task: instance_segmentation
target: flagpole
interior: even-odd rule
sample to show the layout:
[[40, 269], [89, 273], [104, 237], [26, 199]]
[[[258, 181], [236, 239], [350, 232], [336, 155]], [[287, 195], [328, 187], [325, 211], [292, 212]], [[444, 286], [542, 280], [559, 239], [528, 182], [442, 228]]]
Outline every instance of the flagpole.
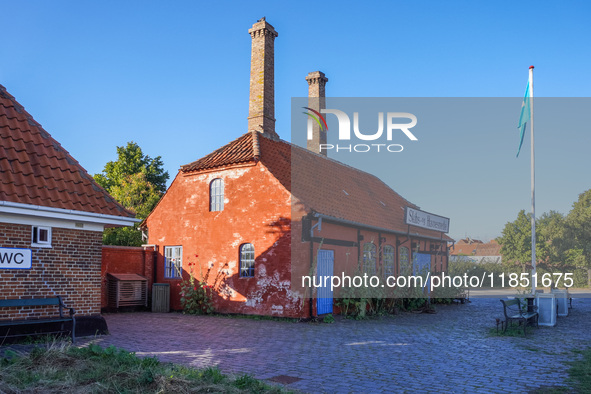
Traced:
[[534, 114], [533, 85], [533, 73], [534, 67], [533, 65], [529, 67], [529, 78], [531, 119], [530, 118], [531, 136], [531, 210], [532, 214], [531, 219], [531, 226], [532, 232], [531, 236], [532, 260], [532, 274], [531, 278], [532, 284], [532, 294], [535, 295], [536, 289], [536, 235], [535, 212], [535, 165], [534, 142]]

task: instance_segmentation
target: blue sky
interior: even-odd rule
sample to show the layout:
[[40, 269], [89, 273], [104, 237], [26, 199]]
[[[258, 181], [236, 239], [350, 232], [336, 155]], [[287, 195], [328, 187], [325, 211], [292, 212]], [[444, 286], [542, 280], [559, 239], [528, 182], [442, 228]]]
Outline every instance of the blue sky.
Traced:
[[[277, 132], [285, 139], [290, 139], [291, 98], [307, 95], [306, 73], [320, 69], [328, 76], [327, 95], [334, 97], [520, 97], [524, 92], [529, 64], [535, 65], [535, 94], [539, 97], [591, 97], [591, 56], [589, 48], [591, 6], [585, 1], [554, 2], [532, 1], [460, 1], [316, 2], [289, 2], [105, 1], [97, 2], [3, 1], [3, 43], [0, 55], [0, 83], [91, 173], [100, 172], [107, 161], [116, 159], [115, 147], [135, 140], [149, 156], [161, 156], [172, 179], [181, 165], [196, 160], [247, 131], [250, 54], [249, 27], [264, 15], [279, 33], [275, 52]], [[400, 175], [389, 182], [394, 189], [423, 209], [452, 218], [450, 235], [457, 239], [466, 235], [487, 239], [498, 236], [506, 222], [515, 218], [519, 209], [529, 209], [529, 143], [526, 138], [521, 158], [515, 159], [518, 129], [492, 130], [474, 125], [474, 129], [437, 137], [426, 134], [419, 145], [393, 159], [392, 166]], [[589, 125], [572, 129], [548, 130], [536, 135], [537, 161], [537, 212], [553, 209], [566, 213], [578, 194], [590, 188]], [[447, 154], [435, 157], [436, 149]], [[515, 125], [520, 113], [515, 109]]]

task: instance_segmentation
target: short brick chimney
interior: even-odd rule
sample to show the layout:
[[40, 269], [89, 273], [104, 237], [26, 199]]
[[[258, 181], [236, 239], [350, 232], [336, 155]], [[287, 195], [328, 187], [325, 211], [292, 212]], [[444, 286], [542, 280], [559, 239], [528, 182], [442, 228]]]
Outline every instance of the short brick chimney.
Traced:
[[250, 79], [250, 91], [248, 125], [248, 130], [256, 130], [266, 135], [274, 138], [278, 138], [275, 129], [274, 104], [274, 40], [278, 35], [273, 26], [267, 22], [263, 17], [248, 30], [252, 38], [251, 64]]
[[[323, 72], [319, 71], [314, 71], [305, 76], [309, 86], [308, 93], [309, 100], [308, 103], [309, 108], [313, 109], [319, 113], [321, 109], [325, 109], [325, 86], [328, 80]], [[312, 126], [313, 130], [312, 139], [307, 141], [307, 149], [316, 153], [327, 155], [327, 150], [320, 151], [320, 145], [327, 143], [326, 129], [321, 129], [317, 122], [312, 122]]]

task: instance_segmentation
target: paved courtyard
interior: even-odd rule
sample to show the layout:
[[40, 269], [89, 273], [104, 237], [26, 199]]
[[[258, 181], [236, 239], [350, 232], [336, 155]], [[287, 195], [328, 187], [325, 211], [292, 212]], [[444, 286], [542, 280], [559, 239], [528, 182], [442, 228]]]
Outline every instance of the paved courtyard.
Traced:
[[438, 314], [402, 314], [377, 320], [358, 321], [339, 319], [333, 324], [319, 324], [204, 316], [193, 316], [178, 314], [126, 313], [105, 315], [111, 335], [81, 339], [81, 345], [93, 341], [104, 346], [113, 345], [135, 352], [140, 356], [156, 356], [162, 361], [179, 363], [196, 367], [217, 366], [224, 372], [251, 374], [260, 379], [269, 379], [282, 375], [301, 379], [286, 385], [290, 388], [311, 392], [493, 392], [526, 392], [566, 384], [568, 362], [579, 357], [573, 350], [591, 346], [591, 299], [575, 299], [569, 317], [559, 317], [557, 327], [528, 328], [528, 338], [490, 336], [490, 328], [495, 327], [495, 317], [502, 317], [502, 306], [498, 298], [490, 299], [473, 299], [470, 304], [437, 306]]

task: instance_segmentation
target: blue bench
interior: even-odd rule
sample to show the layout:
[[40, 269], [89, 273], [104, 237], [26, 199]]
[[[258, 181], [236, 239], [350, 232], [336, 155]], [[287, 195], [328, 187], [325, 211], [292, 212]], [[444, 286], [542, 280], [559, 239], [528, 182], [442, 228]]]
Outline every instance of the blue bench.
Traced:
[[[56, 323], [61, 323], [61, 329], [58, 331], [43, 332], [43, 334], [51, 334], [65, 332], [64, 326], [66, 322], [71, 322], [71, 334], [72, 342], [75, 342], [75, 310], [66, 306], [62, 301], [60, 296], [45, 298], [21, 299], [8, 299], [0, 300], [0, 308], [17, 307], [28, 307], [55, 306], [59, 308], [59, 316], [35, 319], [7, 320], [0, 320], [0, 327], [9, 327], [26, 326]], [[16, 333], [18, 334], [6, 335], [3, 337], [15, 337], [19, 336], [36, 335], [29, 333]], [[69, 309], [69, 316], [64, 316], [64, 309]]]

